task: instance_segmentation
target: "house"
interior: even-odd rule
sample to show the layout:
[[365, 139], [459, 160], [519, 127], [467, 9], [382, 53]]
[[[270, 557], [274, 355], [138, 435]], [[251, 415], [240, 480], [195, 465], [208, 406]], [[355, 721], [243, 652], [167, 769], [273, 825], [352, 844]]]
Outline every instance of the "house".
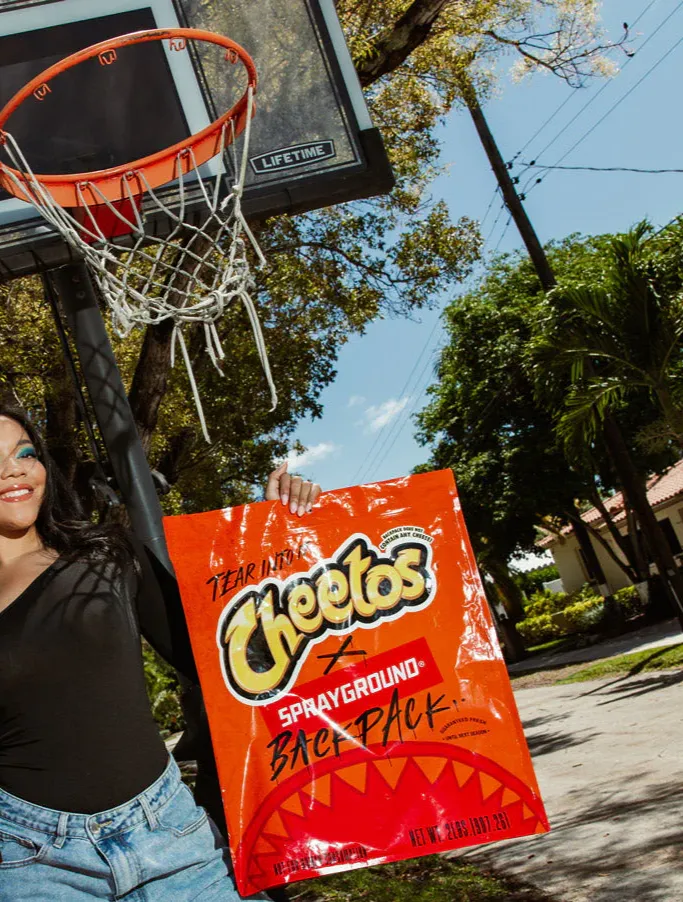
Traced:
[[[673, 553], [683, 559], [683, 459], [662, 474], [651, 476], [647, 483], [647, 497], [660, 523]], [[573, 592], [590, 580], [584, 557], [571, 526], [567, 526], [558, 534], [548, 533], [536, 543], [540, 549], [549, 550], [552, 554], [566, 592]], [[601, 542], [591, 535], [591, 540], [605, 575], [608, 585], [612, 592], [631, 584], [631, 580], [608, 553]], [[594, 507], [582, 514], [583, 521], [604, 539], [618, 558], [624, 560], [623, 555], [610, 534], [600, 512]], [[626, 513], [622, 493], [618, 492], [602, 502], [622, 536], [628, 534]]]

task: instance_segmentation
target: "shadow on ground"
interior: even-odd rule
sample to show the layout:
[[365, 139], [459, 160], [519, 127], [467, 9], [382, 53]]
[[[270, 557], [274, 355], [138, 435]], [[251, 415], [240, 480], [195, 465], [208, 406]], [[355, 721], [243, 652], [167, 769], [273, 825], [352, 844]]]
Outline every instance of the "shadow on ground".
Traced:
[[[662, 874], [680, 866], [683, 829], [681, 814], [683, 807], [683, 781], [650, 787], [645, 798], [629, 797], [616, 792], [600, 794], [599, 787], [589, 786], [572, 794], [572, 809], [563, 817], [551, 818], [552, 832], [540, 837], [517, 840], [498, 846], [476, 847], [459, 854], [496, 871], [523, 877], [537, 886], [571, 902], [681, 902], [671, 896]], [[656, 835], [645, 835], [631, 830], [630, 825], [641, 824], [654, 817], [659, 825]]]

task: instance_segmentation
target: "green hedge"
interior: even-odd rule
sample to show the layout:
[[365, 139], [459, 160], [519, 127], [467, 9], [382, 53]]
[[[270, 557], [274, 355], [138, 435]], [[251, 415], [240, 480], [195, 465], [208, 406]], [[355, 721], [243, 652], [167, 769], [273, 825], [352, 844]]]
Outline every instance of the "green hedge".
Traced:
[[534, 616], [528, 617], [523, 621], [517, 623], [517, 629], [527, 646], [537, 645], [559, 637], [564, 634], [559, 625], [554, 622], [552, 613], [541, 613]]
[[542, 590], [532, 594], [529, 600], [525, 606], [525, 611], [527, 618], [531, 618], [546, 614], [552, 614], [562, 609], [564, 599], [568, 597], [565, 593]]
[[[604, 614], [604, 599], [596, 593], [592, 586], [586, 584], [580, 589], [570, 594], [565, 593], [537, 592], [532, 595], [525, 609], [526, 618], [517, 624], [518, 631], [528, 646], [540, 644], [567, 635], [588, 632], [599, 626]], [[634, 616], [644, 609], [637, 590], [633, 585], [615, 592], [614, 598], [623, 609], [626, 618]]]

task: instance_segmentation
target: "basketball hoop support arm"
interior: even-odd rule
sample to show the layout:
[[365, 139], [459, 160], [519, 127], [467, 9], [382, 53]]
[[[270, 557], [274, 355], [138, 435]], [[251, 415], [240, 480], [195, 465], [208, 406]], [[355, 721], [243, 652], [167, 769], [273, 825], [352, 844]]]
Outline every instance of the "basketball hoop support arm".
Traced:
[[86, 385], [117, 484], [130, 517], [132, 530], [171, 575], [173, 570], [166, 546], [162, 522], [162, 512], [148, 462], [138, 435], [133, 416], [99, 307], [96, 294], [87, 267], [82, 263], [76, 263], [53, 270], [49, 273], [62, 304], [77, 351]]

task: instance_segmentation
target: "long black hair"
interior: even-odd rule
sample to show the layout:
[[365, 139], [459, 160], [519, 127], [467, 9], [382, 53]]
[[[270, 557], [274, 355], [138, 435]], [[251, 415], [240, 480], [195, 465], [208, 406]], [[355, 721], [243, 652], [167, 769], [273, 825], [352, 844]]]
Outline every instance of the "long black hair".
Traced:
[[26, 411], [18, 407], [0, 404], [0, 415], [12, 419], [23, 428], [35, 448], [37, 457], [46, 470], [46, 480], [44, 496], [36, 520], [36, 529], [45, 546], [68, 558], [87, 557], [101, 557], [110, 558], [121, 564], [127, 561], [135, 561], [135, 553], [124, 529], [117, 524], [94, 524], [86, 518], [79, 498], [62, 474], [50, 454], [45, 441]]

